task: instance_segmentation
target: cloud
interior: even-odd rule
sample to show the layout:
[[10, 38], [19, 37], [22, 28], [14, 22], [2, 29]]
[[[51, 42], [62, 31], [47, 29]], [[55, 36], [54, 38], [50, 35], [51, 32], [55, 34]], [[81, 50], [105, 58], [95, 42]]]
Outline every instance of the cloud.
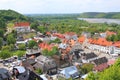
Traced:
[[88, 12], [94, 11], [94, 12], [96, 11], [103, 12], [118, 11], [119, 11], [120, 4], [119, 6], [120, 1], [118, 0], [0, 0], [0, 9], [12, 9], [22, 13], [73, 13]]

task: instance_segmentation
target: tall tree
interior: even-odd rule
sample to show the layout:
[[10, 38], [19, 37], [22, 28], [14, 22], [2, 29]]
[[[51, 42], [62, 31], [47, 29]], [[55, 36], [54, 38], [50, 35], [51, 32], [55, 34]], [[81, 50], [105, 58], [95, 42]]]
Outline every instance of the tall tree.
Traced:
[[9, 34], [7, 37], [7, 43], [10, 44], [15, 44], [16, 40], [14, 36], [12, 35], [14, 34]]

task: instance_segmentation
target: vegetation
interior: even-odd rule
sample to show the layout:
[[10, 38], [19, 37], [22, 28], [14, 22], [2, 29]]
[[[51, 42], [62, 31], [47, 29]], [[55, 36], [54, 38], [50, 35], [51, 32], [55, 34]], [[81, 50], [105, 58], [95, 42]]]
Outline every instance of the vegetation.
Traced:
[[120, 57], [113, 66], [111, 66], [107, 69], [102, 72], [96, 73], [95, 74], [91, 72], [87, 77], [86, 80], [120, 80], [120, 73], [119, 75], [120, 71]]
[[48, 56], [52, 56], [56, 54], [59, 54], [58, 49], [57, 47], [53, 47], [52, 50], [45, 49], [42, 51], [43, 55]]
[[40, 75], [41, 74], [43, 73], [41, 69], [39, 68], [35, 70], [36, 73]]
[[18, 47], [19, 50], [26, 50], [26, 45], [24, 44], [19, 44]]
[[0, 53], [0, 57], [1, 59], [5, 59], [11, 57], [13, 55], [7, 50], [2, 50]]
[[88, 12], [80, 14], [80, 17], [83, 18], [111, 18], [109, 19], [113, 18], [116, 19], [120, 19], [120, 12], [111, 12], [107, 13], [97, 12]]
[[33, 41], [35, 40], [30, 40], [28, 43], [28, 47], [32, 49], [33, 47], [37, 46], [37, 42]]
[[51, 40], [49, 43], [49, 44], [54, 43], [61, 43], [61, 40], [58, 38], [54, 39], [56, 40]]
[[80, 66], [80, 72], [83, 74], [85, 74], [93, 70], [94, 65], [89, 63], [85, 63], [87, 64], [83, 64], [81, 68]]

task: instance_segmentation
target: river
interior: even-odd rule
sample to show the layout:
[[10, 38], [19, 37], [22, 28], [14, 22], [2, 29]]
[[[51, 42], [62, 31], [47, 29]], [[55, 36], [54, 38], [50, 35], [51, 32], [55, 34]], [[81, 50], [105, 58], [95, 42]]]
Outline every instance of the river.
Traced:
[[77, 18], [80, 20], [84, 20], [91, 23], [109, 23], [107, 24], [113, 23], [120, 24], [120, 19], [112, 19], [100, 18]]

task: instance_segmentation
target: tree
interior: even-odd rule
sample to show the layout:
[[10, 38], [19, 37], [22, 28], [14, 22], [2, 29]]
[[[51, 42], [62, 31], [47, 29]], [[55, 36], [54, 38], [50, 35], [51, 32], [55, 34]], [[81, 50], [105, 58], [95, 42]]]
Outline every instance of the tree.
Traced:
[[3, 39], [4, 38], [0, 37], [0, 50], [3, 44]]
[[3, 37], [4, 36], [4, 32], [1, 28], [0, 30], [0, 37]]
[[48, 56], [52, 56], [58, 53], [59, 53], [58, 50], [58, 48], [57, 47], [53, 47], [52, 50], [45, 49], [41, 52], [43, 52], [43, 55]]
[[10, 44], [15, 44], [16, 40], [13, 34], [9, 34], [7, 37], [7, 43]]
[[7, 50], [2, 50], [0, 53], [0, 58], [5, 59], [11, 57], [13, 55]]
[[94, 65], [89, 63], [84, 63], [86, 64], [83, 64], [81, 68], [80, 68], [82, 73], [85, 74], [91, 71], [92, 71]]
[[12, 48], [8, 45], [4, 46], [3, 45], [1, 50], [6, 50], [10, 51], [11, 49]]
[[93, 74], [95, 73], [90, 73], [85, 80], [120, 80], [120, 57], [113, 66], [111, 66], [107, 69], [102, 72], [97, 73]]
[[18, 56], [19, 57], [23, 57], [21, 56], [25, 55], [25, 51], [19, 51], [19, 50], [15, 52], [14, 55]]
[[18, 46], [19, 50], [25, 50], [26, 48], [25, 44], [19, 44]]
[[30, 40], [28, 43], [28, 47], [30, 48], [34, 48], [32, 47], [37, 46], [37, 42], [33, 41], [35, 40]]

